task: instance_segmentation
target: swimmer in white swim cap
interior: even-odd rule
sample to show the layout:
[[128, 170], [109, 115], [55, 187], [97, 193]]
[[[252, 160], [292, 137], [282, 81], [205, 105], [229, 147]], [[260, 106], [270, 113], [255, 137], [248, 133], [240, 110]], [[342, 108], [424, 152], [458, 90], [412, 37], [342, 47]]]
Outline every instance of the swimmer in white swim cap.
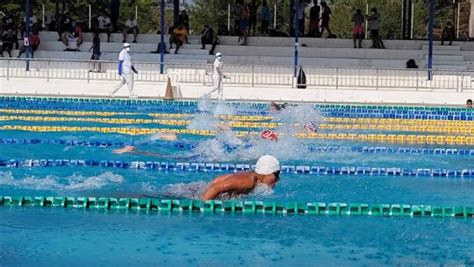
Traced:
[[280, 163], [276, 158], [270, 155], [265, 155], [259, 158], [255, 166], [255, 170], [251, 171], [235, 173], [220, 176], [214, 179], [208, 186], [202, 197], [203, 200], [209, 200], [218, 198], [221, 194], [245, 194], [251, 191], [259, 184], [265, 184], [270, 187], [273, 188], [279, 180], [280, 168]]

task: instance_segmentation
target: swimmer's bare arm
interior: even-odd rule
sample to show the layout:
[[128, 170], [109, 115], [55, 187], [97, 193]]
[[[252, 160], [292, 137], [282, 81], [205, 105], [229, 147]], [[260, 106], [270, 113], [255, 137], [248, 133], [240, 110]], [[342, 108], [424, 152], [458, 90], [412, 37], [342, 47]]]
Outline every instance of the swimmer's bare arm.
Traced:
[[255, 185], [254, 181], [250, 179], [240, 179], [243, 177], [234, 174], [221, 176], [217, 178], [212, 182], [211, 182], [203, 195], [202, 200], [209, 200], [217, 198], [220, 194], [228, 192], [239, 191], [244, 191], [252, 189]]

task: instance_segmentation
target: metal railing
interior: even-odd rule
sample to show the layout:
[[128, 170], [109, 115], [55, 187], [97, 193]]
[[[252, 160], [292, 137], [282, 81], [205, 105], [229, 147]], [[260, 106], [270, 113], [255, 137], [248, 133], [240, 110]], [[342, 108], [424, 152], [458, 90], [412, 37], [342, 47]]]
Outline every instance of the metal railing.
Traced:
[[[426, 70], [397, 69], [373, 69], [318, 67], [303, 68], [306, 74], [306, 84], [308, 89], [357, 89], [380, 90], [440, 90], [460, 92], [474, 89], [473, 83], [474, 72], [449, 70], [443, 71], [433, 69], [433, 79], [428, 82]], [[109, 81], [118, 80], [117, 69], [117, 63], [113, 61], [90, 61], [66, 60], [30, 59], [30, 71], [26, 71], [24, 59], [0, 59], [0, 79], [34, 78], [48, 81], [56, 79], [66, 79], [94, 81]], [[225, 80], [225, 84], [236, 85], [243, 85], [252, 87], [261, 86], [285, 86], [296, 87], [296, 82], [293, 76], [293, 66], [232, 65], [224, 64], [224, 71], [229, 78]], [[165, 82], [170, 75], [175, 83], [198, 83], [209, 86], [212, 82], [212, 64], [198, 64], [164, 63], [164, 73], [160, 74], [160, 63], [135, 63], [135, 67], [140, 71], [135, 80], [139, 82]], [[99, 68], [100, 63], [100, 72], [93, 72], [89, 71]]]

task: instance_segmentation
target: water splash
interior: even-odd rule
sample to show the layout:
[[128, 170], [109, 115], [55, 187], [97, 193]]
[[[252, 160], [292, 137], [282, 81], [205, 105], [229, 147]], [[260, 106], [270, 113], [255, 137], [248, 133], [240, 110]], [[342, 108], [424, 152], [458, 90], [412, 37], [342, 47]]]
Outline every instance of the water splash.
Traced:
[[111, 172], [107, 172], [94, 176], [84, 176], [79, 174], [75, 174], [65, 177], [64, 178], [52, 175], [48, 175], [43, 178], [34, 176], [26, 176], [22, 178], [15, 178], [11, 172], [0, 172], [0, 185], [5, 186], [10, 186], [16, 189], [48, 190], [62, 192], [96, 190], [110, 185], [123, 183], [124, 179], [123, 176], [115, 174]]

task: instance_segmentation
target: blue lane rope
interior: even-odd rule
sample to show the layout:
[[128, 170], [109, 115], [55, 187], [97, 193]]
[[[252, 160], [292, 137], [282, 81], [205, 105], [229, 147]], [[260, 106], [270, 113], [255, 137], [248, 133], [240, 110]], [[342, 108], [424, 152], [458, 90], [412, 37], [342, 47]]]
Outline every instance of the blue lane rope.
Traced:
[[[386, 153], [393, 154], [438, 155], [474, 156], [474, 149], [440, 148], [424, 148], [402, 147], [368, 146], [353, 146], [349, 147], [341, 146], [321, 146], [313, 144], [306, 144], [305, 146], [309, 152], [322, 153], [354, 152], [355, 153], [369, 153], [373, 154]], [[99, 147], [122, 147], [128, 145], [154, 145], [161, 147], [180, 149], [195, 149], [199, 144], [198, 142], [168, 142], [162, 141], [140, 142], [119, 142], [110, 140], [106, 141], [69, 140], [67, 139], [40, 139], [36, 138], [32, 139], [0, 138], [0, 144], [19, 144], [23, 145], [46, 144], [56, 144], [70, 146]], [[226, 152], [232, 152], [239, 148], [231, 145], [224, 145]]]
[[[62, 110], [83, 110], [128, 111], [151, 112], [186, 113], [193, 113], [197, 112], [197, 101], [176, 101], [168, 102], [160, 100], [136, 100], [69, 98], [37, 98], [33, 97], [29, 98], [15, 97], [0, 97], [0, 105], [5, 108], [20, 108], [39, 109]], [[413, 107], [391, 106], [349, 105], [333, 105], [315, 104], [314, 107], [319, 110], [323, 116], [356, 118], [389, 118], [412, 119], [455, 120], [471, 121], [474, 120], [474, 111], [469, 109], [457, 108], [431, 107]], [[232, 102], [225, 104], [237, 108], [236, 115], [268, 115], [268, 103], [251, 103]]]
[[[249, 171], [254, 169], [254, 165], [246, 164], [220, 163], [177, 162], [137, 161], [103, 160], [65, 159], [0, 159], [0, 167], [14, 168], [53, 167], [64, 167], [68, 166], [79, 167], [99, 167], [123, 169], [138, 169], [162, 171], [207, 172], [230, 172]], [[325, 166], [293, 165], [284, 165], [280, 168], [282, 173], [288, 173], [310, 175], [363, 175], [386, 176], [396, 176], [451, 177], [474, 177], [474, 169], [444, 169], [440, 168], [434, 169], [423, 168], [369, 167], [357, 167], [347, 166], [343, 167]]]

